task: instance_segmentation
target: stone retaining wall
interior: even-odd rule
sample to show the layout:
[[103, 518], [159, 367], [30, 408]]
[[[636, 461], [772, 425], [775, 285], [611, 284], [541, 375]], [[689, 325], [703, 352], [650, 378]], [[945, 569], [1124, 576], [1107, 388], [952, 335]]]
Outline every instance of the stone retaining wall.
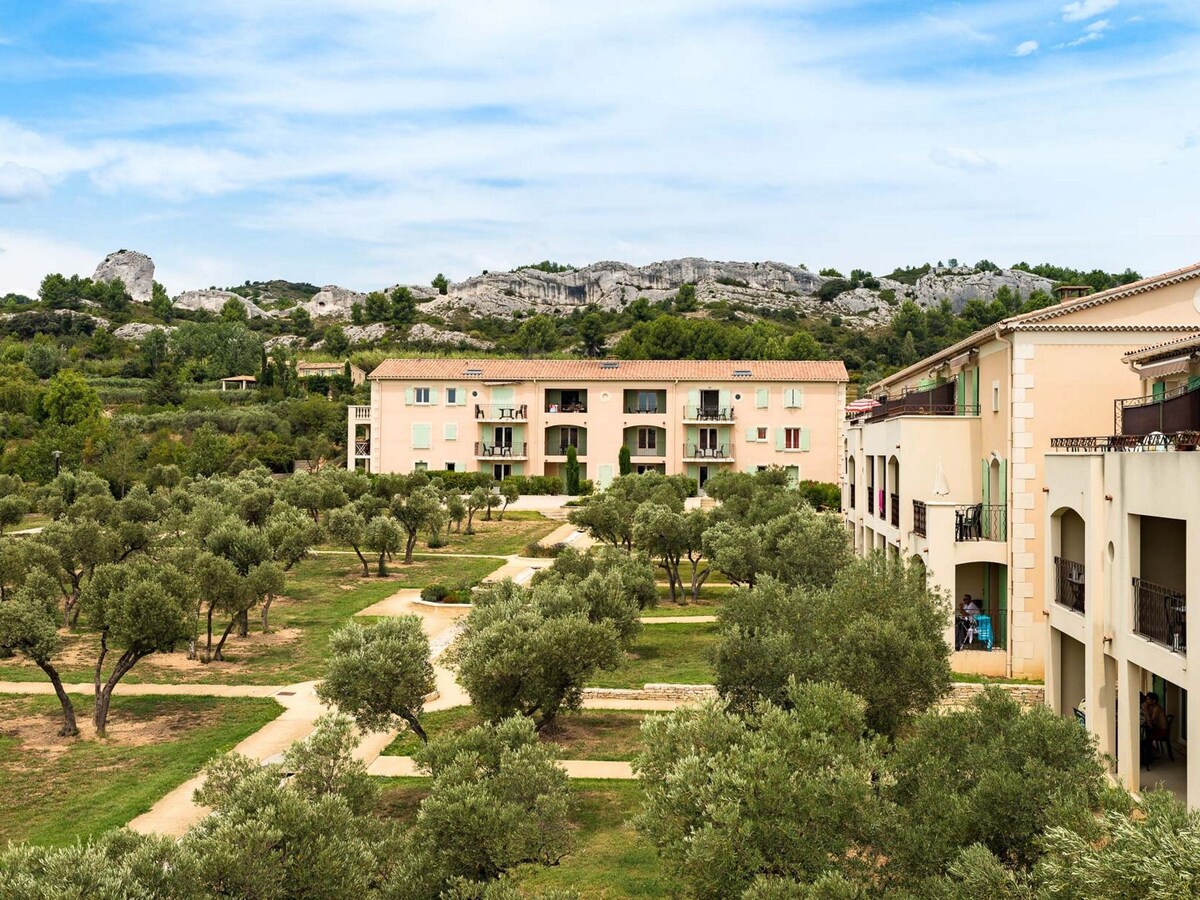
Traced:
[[[1045, 704], [1045, 689], [1043, 685], [1023, 684], [998, 684], [997, 686], [1008, 694], [1021, 706], [1028, 709]], [[973, 683], [954, 683], [949, 694], [938, 703], [939, 707], [945, 709], [956, 709], [964, 707], [970, 700], [984, 691], [989, 685]]]

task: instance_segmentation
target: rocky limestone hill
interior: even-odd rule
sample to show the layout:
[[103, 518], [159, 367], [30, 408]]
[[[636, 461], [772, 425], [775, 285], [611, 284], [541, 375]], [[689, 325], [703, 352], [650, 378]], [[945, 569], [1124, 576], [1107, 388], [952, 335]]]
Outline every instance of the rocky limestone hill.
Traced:
[[244, 306], [249, 317], [256, 318], [269, 314], [253, 302], [237, 294], [228, 291], [208, 289], [185, 291], [173, 300], [174, 306], [184, 309], [193, 310], [205, 310], [212, 313], [219, 314], [226, 302], [230, 299], [236, 300]]
[[92, 277], [93, 281], [111, 282], [119, 277], [133, 301], [141, 303], [150, 303], [152, 299], [155, 267], [150, 257], [140, 252], [125, 250], [120, 250], [108, 255], [97, 267]]
[[311, 300], [300, 305], [314, 318], [325, 317], [344, 319], [350, 319], [352, 304], [364, 302], [365, 294], [334, 285], [328, 285], [321, 288], [319, 292], [314, 295]]

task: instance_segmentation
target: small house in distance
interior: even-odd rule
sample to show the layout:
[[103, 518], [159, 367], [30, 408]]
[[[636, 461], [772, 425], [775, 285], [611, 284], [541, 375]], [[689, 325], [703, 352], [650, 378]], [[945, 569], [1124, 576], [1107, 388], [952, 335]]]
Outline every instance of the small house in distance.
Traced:
[[[297, 361], [296, 368], [297, 375], [302, 378], [313, 376], [335, 376], [345, 373], [347, 362], [319, 362]], [[354, 364], [349, 364], [349, 371], [352, 385], [357, 386], [364, 383], [367, 372]]]
[[221, 379], [221, 388], [223, 392], [227, 390], [243, 390], [256, 387], [257, 381], [255, 377], [250, 375], [238, 375]]

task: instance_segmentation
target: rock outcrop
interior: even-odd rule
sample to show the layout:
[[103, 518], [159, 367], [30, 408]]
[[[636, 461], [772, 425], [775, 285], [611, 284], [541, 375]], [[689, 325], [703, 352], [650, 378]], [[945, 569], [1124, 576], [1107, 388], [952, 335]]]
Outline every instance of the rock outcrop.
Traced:
[[1001, 287], [1006, 287], [1025, 300], [1035, 291], [1050, 293], [1053, 287], [1052, 280], [1021, 270], [976, 271], [972, 267], [961, 267], [934, 269], [917, 280], [912, 299], [922, 306], [932, 306], [940, 304], [943, 299], [949, 300], [953, 308], [958, 312], [971, 299], [991, 300]]
[[269, 351], [276, 347], [281, 346], [289, 348], [294, 348], [302, 346], [305, 342], [305, 338], [301, 336], [292, 334], [284, 334], [269, 338], [264, 341], [264, 348]]
[[373, 323], [368, 325], [358, 326], [352, 325], [344, 327], [344, 333], [351, 344], [365, 343], [380, 340], [387, 334], [389, 329], [385, 323]]
[[494, 342], [479, 339], [458, 331], [439, 329], [424, 323], [419, 323], [411, 327], [407, 336], [408, 341], [416, 343], [424, 343], [486, 350], [495, 348]]
[[156, 331], [161, 331], [169, 333], [176, 329], [172, 326], [158, 324], [131, 322], [120, 326], [113, 331], [113, 336], [123, 340], [138, 341], [142, 340], [149, 334]]
[[362, 302], [365, 298], [365, 294], [334, 285], [327, 285], [322, 288], [310, 301], [300, 305], [314, 318], [323, 317], [345, 319], [350, 319], [352, 304]]
[[179, 308], [193, 310], [205, 310], [219, 315], [227, 300], [232, 299], [238, 300], [245, 307], [248, 317], [255, 318], [269, 314], [251, 301], [236, 294], [228, 291], [209, 289], [186, 291], [174, 299], [174, 305]]
[[152, 299], [155, 266], [150, 257], [139, 252], [126, 250], [120, 250], [107, 256], [97, 267], [92, 277], [94, 281], [110, 282], [120, 277], [133, 301], [141, 303], [150, 303]]

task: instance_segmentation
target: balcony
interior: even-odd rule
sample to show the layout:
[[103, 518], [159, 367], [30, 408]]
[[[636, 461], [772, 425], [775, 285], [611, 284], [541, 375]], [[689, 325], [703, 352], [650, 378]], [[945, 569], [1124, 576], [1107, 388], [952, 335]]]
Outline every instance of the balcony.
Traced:
[[577, 414], [586, 413], [588, 409], [588, 393], [586, 389], [565, 390], [561, 389], [552, 389], [545, 392], [544, 405], [544, 412], [551, 414]]
[[622, 406], [626, 415], [665, 415], [667, 411], [666, 390], [649, 390], [627, 389], [623, 391]]
[[371, 420], [372, 406], [349, 406], [349, 414], [351, 421], [360, 422], [368, 422]]
[[1186, 430], [1173, 433], [1153, 432], [1142, 435], [1132, 434], [1123, 434], [1103, 436], [1057, 437], [1051, 439], [1051, 450], [1083, 453], [1196, 451], [1200, 446], [1200, 430]]
[[733, 457], [729, 445], [721, 445], [706, 447], [693, 444], [685, 444], [683, 448], [683, 457], [685, 461], [732, 461]]
[[1000, 504], [981, 504], [961, 505], [955, 507], [955, 542], [976, 541], [1005, 541], [1007, 537], [1007, 506]]
[[1157, 396], [1122, 399], [1114, 401], [1114, 425], [1122, 436], [1140, 436], [1158, 433], [1172, 435], [1182, 432], [1200, 432], [1200, 391], [1195, 384], [1186, 384], [1176, 389]]
[[913, 500], [913, 532], [918, 536], [927, 537], [927, 507], [925, 501]]
[[509, 444], [500, 444], [480, 442], [475, 442], [475, 457], [479, 459], [505, 458], [512, 459], [525, 459], [527, 454], [527, 445], [523, 442], [516, 442]]
[[1135, 617], [1134, 629], [1136, 633], [1175, 652], [1186, 654], [1186, 594], [1139, 578], [1133, 578], [1133, 594]]
[[898, 494], [892, 493], [890, 496], [890, 522], [892, 526], [898, 528], [900, 523], [900, 500]]
[[1056, 556], [1054, 562], [1055, 584], [1055, 603], [1083, 614], [1086, 608], [1085, 577], [1085, 568], [1083, 564]]
[[548, 440], [545, 446], [545, 456], [566, 456], [570, 447], [574, 447], [576, 451], [577, 457], [583, 458], [587, 454], [586, 442], [582, 441], [577, 443], [573, 443], [569, 441], [560, 441]]
[[709, 406], [703, 404], [699, 406], [685, 406], [683, 410], [684, 421], [688, 423], [706, 423], [717, 422], [732, 423], [734, 419], [734, 407]]
[[370, 440], [355, 440], [355, 457], [368, 457], [370, 454]]
[[879, 405], [868, 411], [849, 411], [847, 417], [859, 423], [871, 423], [901, 416], [923, 415], [928, 416], [978, 416], [980, 411], [978, 404], [959, 403], [956, 398], [956, 383], [951, 381], [930, 389], [906, 392], [898, 397], [881, 399]]
[[527, 404], [475, 404], [475, 419], [484, 422], [527, 422], [528, 414]]

